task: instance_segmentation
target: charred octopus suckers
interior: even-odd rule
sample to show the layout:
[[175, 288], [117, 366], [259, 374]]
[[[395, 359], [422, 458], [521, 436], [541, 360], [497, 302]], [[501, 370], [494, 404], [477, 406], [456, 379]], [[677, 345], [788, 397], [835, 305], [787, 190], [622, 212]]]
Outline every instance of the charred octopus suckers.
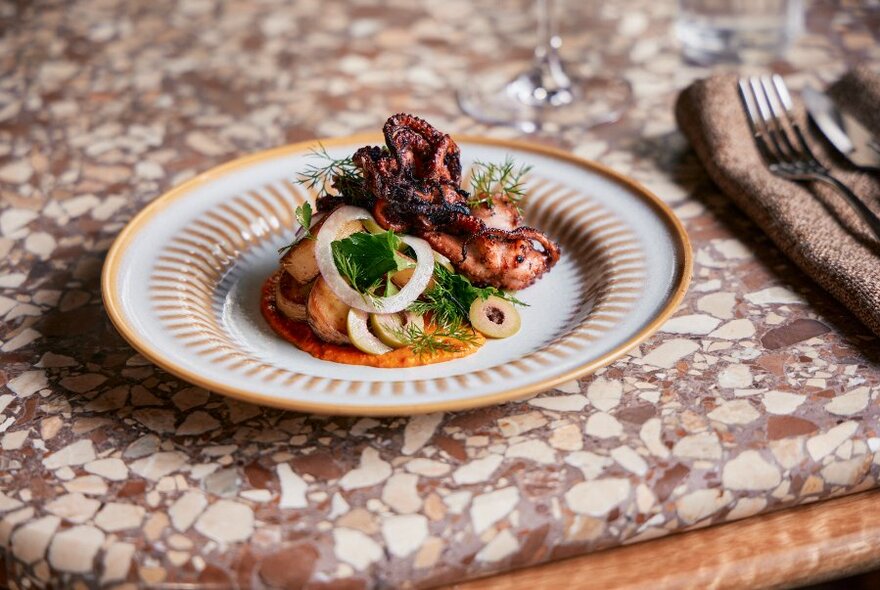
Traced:
[[559, 260], [560, 247], [539, 230], [519, 224], [521, 220], [518, 210], [502, 196], [495, 201], [496, 207], [473, 209], [468, 204], [470, 195], [460, 187], [462, 171], [459, 148], [453, 139], [419, 118], [408, 114], [397, 114], [388, 119], [383, 128], [386, 146], [365, 146], [356, 151], [353, 161], [363, 174], [363, 185], [352, 185], [349, 178], [337, 178], [332, 185], [340, 194], [322, 197], [317, 204], [319, 210], [328, 211], [343, 203], [368, 208], [382, 228], [421, 236], [437, 251], [449, 258], [456, 269], [476, 283], [508, 290], [520, 290], [532, 284]]

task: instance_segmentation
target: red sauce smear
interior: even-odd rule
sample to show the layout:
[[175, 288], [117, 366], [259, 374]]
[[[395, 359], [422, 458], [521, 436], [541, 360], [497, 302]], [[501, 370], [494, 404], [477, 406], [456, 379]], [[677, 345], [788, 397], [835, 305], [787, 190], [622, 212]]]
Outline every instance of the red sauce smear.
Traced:
[[404, 368], [438, 363], [464, 357], [476, 352], [485, 341], [483, 336], [475, 332], [476, 340], [474, 344], [463, 343], [454, 351], [440, 351], [430, 354], [417, 355], [408, 347], [400, 348], [381, 355], [373, 355], [365, 353], [350, 345], [338, 345], [325, 342], [318, 337], [307, 323], [290, 319], [277, 309], [275, 301], [275, 292], [280, 273], [276, 272], [267, 279], [262, 288], [261, 299], [261, 313], [275, 333], [301, 350], [318, 359], [354, 365], [362, 365], [383, 368]]

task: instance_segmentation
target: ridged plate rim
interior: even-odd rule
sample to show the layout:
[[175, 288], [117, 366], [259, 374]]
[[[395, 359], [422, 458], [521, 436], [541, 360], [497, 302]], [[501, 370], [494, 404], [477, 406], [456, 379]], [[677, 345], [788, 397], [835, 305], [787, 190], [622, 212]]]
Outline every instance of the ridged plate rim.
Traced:
[[686, 293], [692, 270], [692, 252], [689, 239], [681, 222], [662, 200], [636, 182], [600, 164], [580, 157], [558, 148], [523, 141], [456, 134], [456, 141], [530, 152], [561, 160], [601, 175], [623, 186], [649, 206], [667, 228], [674, 242], [676, 261], [676, 275], [671, 282], [672, 287], [665, 303], [642, 329], [608, 352], [572, 369], [537, 382], [471, 398], [434, 402], [427, 401], [389, 405], [341, 404], [337, 402], [312, 402], [300, 399], [283, 399], [257, 391], [234, 387], [183, 367], [144, 340], [127, 321], [117, 285], [120, 268], [126, 252], [141, 228], [166, 208], [196, 189], [225, 175], [268, 160], [302, 152], [319, 144], [329, 147], [374, 142], [378, 139], [376, 134], [361, 134], [328, 139], [312, 139], [251, 154], [217, 166], [175, 187], [156, 199], [135, 216], [119, 234], [107, 254], [102, 273], [102, 294], [108, 315], [119, 333], [143, 356], [166, 371], [188, 382], [223, 395], [253, 403], [306, 412], [344, 415], [404, 415], [469, 409], [521, 398], [550, 389], [557, 385], [589, 374], [613, 362], [656, 332], [675, 311]]

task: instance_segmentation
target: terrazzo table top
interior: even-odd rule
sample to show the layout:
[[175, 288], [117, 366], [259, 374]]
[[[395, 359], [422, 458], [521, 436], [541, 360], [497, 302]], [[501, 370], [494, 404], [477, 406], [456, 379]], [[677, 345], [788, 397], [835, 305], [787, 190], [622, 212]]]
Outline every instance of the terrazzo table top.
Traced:
[[[633, 81], [638, 101], [625, 120], [600, 130], [534, 138], [602, 162], [644, 183], [674, 208], [693, 239], [696, 263], [692, 289], [675, 318], [650, 340], [596, 375], [527, 400], [468, 412], [390, 419], [320, 417], [266, 409], [225, 399], [172, 378], [135, 353], [113, 330], [103, 311], [98, 285], [102, 260], [115, 234], [134, 213], [169, 187], [236, 155], [298, 140], [373, 130], [392, 112], [413, 111], [448, 131], [513, 136], [514, 131], [482, 128], [458, 113], [451, 91], [481, 67], [514, 67], [529, 58], [532, 22], [527, 2], [439, 2], [251, 2], [102, 0], [87, 2], [0, 3], [0, 318], [0, 566], [10, 587], [123, 587], [362, 588], [436, 585], [722, 522], [874, 487], [880, 474], [880, 369], [877, 339], [797, 271], [711, 185], [674, 127], [671, 108], [676, 91], [708, 70], [682, 65], [670, 33], [673, 2], [604, 3], [601, 24], [572, 2], [566, 13], [566, 56], [582, 59], [600, 47], [607, 63]], [[773, 65], [795, 85], [816, 74], [829, 81], [859, 59], [880, 59], [880, 14], [813, 2], [806, 34], [786, 59]]]

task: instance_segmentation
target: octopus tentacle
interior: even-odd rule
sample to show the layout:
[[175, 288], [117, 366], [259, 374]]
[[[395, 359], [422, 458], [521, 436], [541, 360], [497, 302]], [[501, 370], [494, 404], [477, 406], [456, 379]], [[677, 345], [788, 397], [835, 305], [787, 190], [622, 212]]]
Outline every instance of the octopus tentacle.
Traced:
[[506, 196], [501, 194], [491, 196], [488, 203], [478, 203], [471, 208], [471, 214], [483, 221], [487, 227], [491, 227], [501, 229], [512, 230], [520, 226], [522, 220], [522, 216], [517, 204]]
[[475, 282], [509, 290], [518, 290], [529, 286], [557, 262], [560, 254], [558, 245], [537, 229], [519, 225], [521, 217], [513, 204], [504, 197], [492, 199], [498, 209], [481, 204], [472, 210], [468, 204], [469, 194], [460, 188], [461, 176], [460, 149], [453, 139], [418, 117], [401, 113], [389, 118], [382, 129], [387, 147], [366, 146], [356, 151], [353, 160], [363, 174], [370, 197], [337, 185], [340, 195], [324, 197], [317, 207], [322, 210], [340, 201], [370, 208], [379, 226], [401, 232], [409, 231], [426, 239], [434, 249], [450, 258], [455, 268]]

